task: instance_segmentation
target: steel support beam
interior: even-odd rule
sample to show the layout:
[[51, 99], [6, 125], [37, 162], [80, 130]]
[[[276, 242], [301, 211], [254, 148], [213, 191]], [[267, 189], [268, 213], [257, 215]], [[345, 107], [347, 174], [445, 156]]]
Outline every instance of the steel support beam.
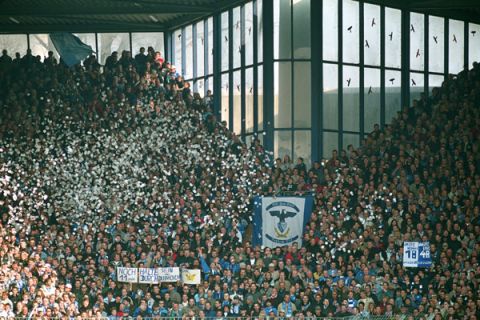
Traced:
[[208, 14], [214, 12], [217, 8], [216, 6], [200, 5], [171, 5], [158, 3], [134, 5], [135, 1], [124, 2], [129, 5], [122, 4], [109, 6], [102, 6], [96, 2], [92, 2], [92, 5], [85, 5], [79, 6], [68, 2], [68, 5], [50, 6], [41, 2], [42, 6], [24, 6], [20, 5], [13, 7], [3, 6], [0, 17], [18, 17], [23, 16], [53, 18], [68, 15], [73, 17], [81, 15], [96, 15], [94, 16], [103, 15], [111, 16], [128, 15], [145, 15], [168, 14], [180, 14], [184, 15], [195, 14]]
[[312, 130], [311, 153], [312, 161], [316, 161], [322, 159], [323, 145], [323, 83], [322, 75], [323, 71], [322, 62], [322, 54], [323, 28], [322, 21], [323, 7], [321, 1], [311, 1], [311, 26], [312, 30], [311, 35], [311, 56], [316, 58], [311, 59], [311, 87], [312, 85], [311, 108]]
[[264, 31], [263, 35], [264, 73], [264, 126], [265, 134], [264, 145], [267, 151], [273, 151], [274, 147], [274, 79], [273, 56], [274, 47], [273, 38], [273, 0], [263, 0], [263, 19]]
[[402, 10], [402, 29], [401, 50], [402, 54], [401, 55], [401, 79], [402, 83], [401, 88], [401, 105], [402, 109], [409, 107], [410, 103], [410, 39], [410, 12], [406, 10]]
[[[215, 14], [213, 17], [213, 82], [214, 104], [214, 113], [218, 119], [221, 119], [221, 98], [222, 94], [221, 71], [221, 27], [220, 14]], [[206, 75], [209, 70], [205, 70]], [[208, 59], [207, 55], [204, 59]], [[206, 34], [208, 36], [208, 30]]]
[[168, 30], [166, 26], [162, 24], [146, 23], [124, 23], [120, 22], [110, 23], [105, 23], [98, 19], [98, 22], [78, 23], [73, 23], [35, 24], [0, 24], [0, 29], [2, 34], [31, 33], [34, 29], [34, 33], [48, 33], [61, 31], [66, 32], [78, 33], [109, 32], [160, 32]]

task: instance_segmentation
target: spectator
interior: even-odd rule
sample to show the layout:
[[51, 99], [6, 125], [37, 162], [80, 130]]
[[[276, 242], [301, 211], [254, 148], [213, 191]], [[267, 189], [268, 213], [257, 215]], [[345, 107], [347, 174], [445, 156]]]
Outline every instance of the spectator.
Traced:
[[135, 55], [135, 64], [139, 75], [144, 75], [146, 70], [147, 60], [147, 56], [145, 53], [145, 48], [143, 47], [141, 47], [138, 54]]

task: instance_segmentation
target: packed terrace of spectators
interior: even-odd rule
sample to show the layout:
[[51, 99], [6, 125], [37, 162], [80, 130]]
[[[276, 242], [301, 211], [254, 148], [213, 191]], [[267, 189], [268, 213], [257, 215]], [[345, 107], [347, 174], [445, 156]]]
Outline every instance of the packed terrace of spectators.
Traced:
[[[0, 290], [1, 296], [0, 317], [51, 318], [98, 317], [111, 319], [161, 317], [214, 317], [291, 318], [406, 315], [416, 319], [480, 319], [479, 276], [480, 197], [479, 146], [480, 65], [449, 78], [442, 86], [398, 114], [386, 128], [375, 127], [359, 148], [336, 151], [326, 160], [306, 165], [301, 158], [291, 162], [288, 156], [276, 160], [256, 139], [248, 146], [214, 115], [212, 93], [202, 98], [153, 47], [145, 52], [132, 57], [129, 52], [113, 53], [102, 67], [93, 55], [79, 65], [69, 69], [51, 55], [42, 62], [29, 52], [12, 60], [5, 50], [0, 60]], [[313, 193], [316, 205], [304, 234], [303, 245], [278, 248], [253, 247], [250, 239], [254, 195], [277, 195]], [[117, 282], [116, 267], [150, 267], [173, 266], [201, 269], [200, 258], [206, 262], [200, 286], [177, 284], [133, 285]], [[402, 267], [403, 241], [430, 241], [433, 266], [427, 270]]]

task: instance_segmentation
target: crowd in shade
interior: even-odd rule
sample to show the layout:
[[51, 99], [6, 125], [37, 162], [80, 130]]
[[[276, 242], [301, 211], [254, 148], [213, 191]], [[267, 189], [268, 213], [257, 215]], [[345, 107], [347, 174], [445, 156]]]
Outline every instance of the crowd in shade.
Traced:
[[[479, 277], [480, 227], [480, 152], [478, 143], [480, 112], [480, 64], [449, 78], [428, 97], [424, 96], [382, 128], [376, 126], [359, 148], [335, 151], [325, 160], [306, 165], [303, 160], [277, 159], [255, 139], [249, 146], [225, 127], [214, 112], [212, 92], [202, 98], [153, 47], [133, 57], [129, 52], [113, 53], [102, 67], [93, 55], [77, 66], [68, 68], [52, 56], [42, 61], [30, 53], [11, 59], [5, 50], [0, 60], [0, 317], [140, 319], [154, 317], [205, 318], [245, 317], [250, 319], [390, 316], [403, 315], [413, 319], [480, 319]], [[251, 245], [253, 196], [286, 194], [313, 194], [316, 204], [303, 236], [303, 244], [272, 248]], [[174, 267], [202, 269], [202, 283], [188, 286], [180, 282], [143, 285], [117, 282], [116, 267]], [[432, 268], [406, 268], [402, 266], [403, 241], [431, 241]]]

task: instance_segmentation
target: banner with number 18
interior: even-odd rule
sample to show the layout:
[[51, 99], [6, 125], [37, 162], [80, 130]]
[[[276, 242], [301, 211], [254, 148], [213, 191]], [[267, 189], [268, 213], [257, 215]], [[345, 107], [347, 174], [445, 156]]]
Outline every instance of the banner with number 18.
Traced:
[[404, 242], [403, 259], [403, 267], [410, 267], [429, 268], [432, 263], [430, 253], [430, 246], [429, 242]]

